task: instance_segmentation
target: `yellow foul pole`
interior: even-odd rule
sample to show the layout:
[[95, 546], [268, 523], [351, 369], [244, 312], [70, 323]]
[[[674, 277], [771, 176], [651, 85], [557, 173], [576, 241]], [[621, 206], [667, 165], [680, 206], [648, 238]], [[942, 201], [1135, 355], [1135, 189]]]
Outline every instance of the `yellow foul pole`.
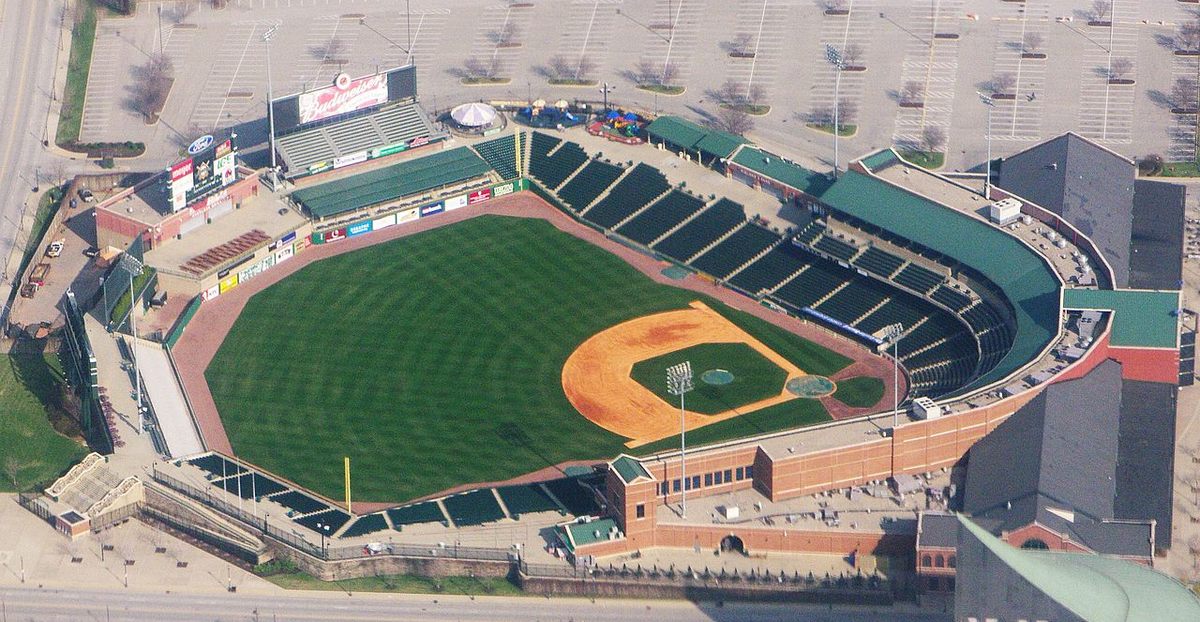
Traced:
[[350, 459], [347, 455], [344, 459], [345, 483], [345, 494], [347, 510], [352, 513], [351, 490], [350, 467]]

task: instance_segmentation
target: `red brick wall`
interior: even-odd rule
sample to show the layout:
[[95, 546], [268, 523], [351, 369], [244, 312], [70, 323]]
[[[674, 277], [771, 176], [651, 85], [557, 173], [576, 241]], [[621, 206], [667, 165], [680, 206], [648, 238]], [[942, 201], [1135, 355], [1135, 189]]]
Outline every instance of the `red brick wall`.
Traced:
[[741, 538], [748, 552], [752, 554], [757, 551], [778, 551], [846, 555], [856, 551], [862, 554], [885, 555], [900, 555], [910, 553], [915, 545], [915, 535], [909, 535], [839, 531], [815, 531], [744, 527], [739, 525], [660, 525], [657, 530], [655, 542], [657, 546], [683, 548], [690, 548], [697, 545], [706, 550], [716, 550], [724, 537], [731, 535]]
[[1109, 357], [1123, 364], [1122, 377], [1131, 380], [1175, 384], [1178, 382], [1179, 358], [1179, 351], [1175, 349], [1132, 348], [1109, 346]]
[[[751, 479], [736, 480], [718, 485], [705, 486], [704, 474], [728, 470], [736, 474], [738, 467], [754, 466], [757, 447], [752, 445], [725, 450], [715, 450], [711, 452], [688, 454], [686, 462], [686, 474], [689, 479], [695, 476], [700, 476], [701, 489], [687, 490], [687, 496], [691, 498], [707, 496], [751, 488], [754, 484]], [[670, 482], [681, 476], [679, 455], [674, 455], [666, 458], [647, 460], [642, 463], [658, 482]], [[677, 503], [683, 495], [674, 492], [672, 487], [671, 492], [664, 496], [652, 490], [660, 502]]]

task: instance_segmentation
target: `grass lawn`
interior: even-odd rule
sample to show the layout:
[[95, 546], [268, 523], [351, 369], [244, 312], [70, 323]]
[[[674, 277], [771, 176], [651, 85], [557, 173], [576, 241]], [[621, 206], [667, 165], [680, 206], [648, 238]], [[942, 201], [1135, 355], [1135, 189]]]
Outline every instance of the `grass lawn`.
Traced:
[[[827, 375], [850, 364], [850, 360], [766, 322], [689, 291], [655, 283], [617, 257], [538, 220], [485, 216], [317, 262], [251, 298], [205, 373], [235, 451], [244, 458], [335, 499], [342, 494], [342, 456], [349, 455], [354, 466], [356, 499], [400, 502], [461, 484], [506, 479], [570, 459], [608, 459], [624, 450], [624, 439], [593, 424], [575, 412], [561, 389], [561, 366], [580, 343], [604, 329], [642, 315], [683, 308], [691, 301], [701, 299], [803, 369]], [[779, 421], [755, 422], [739, 418], [721, 428], [724, 439], [750, 434]]]
[[[793, 400], [762, 409], [734, 418], [721, 421], [687, 433], [687, 442], [689, 448], [710, 444], [729, 439], [756, 435], [830, 421], [831, 418], [821, 403], [814, 399], [797, 398]], [[646, 455], [672, 449], [678, 450], [680, 444], [679, 435], [671, 437], [637, 448], [635, 454]]]
[[[715, 414], [779, 394], [787, 378], [787, 372], [744, 343], [707, 343], [694, 346], [642, 361], [634, 365], [631, 374], [632, 378], [668, 403], [677, 404], [679, 398], [668, 393], [666, 389], [665, 374], [666, 367], [690, 360], [694, 375], [694, 390], [687, 394], [685, 405], [688, 410], [703, 414]], [[716, 369], [727, 370], [733, 374], [734, 380], [726, 385], [710, 385], [702, 379], [703, 372]]]
[[880, 378], [864, 376], [857, 376], [837, 382], [837, 389], [833, 397], [848, 406], [859, 408], [867, 408], [876, 405], [884, 394], [884, 382]]
[[899, 154], [902, 158], [916, 165], [929, 170], [935, 170], [943, 167], [945, 154], [941, 152], [933, 152], [914, 150], [908, 151], [900, 151]]
[[[818, 123], [807, 123], [805, 127], [829, 134], [833, 135], [833, 124], [831, 123], [826, 124]], [[839, 124], [840, 127], [838, 136], [843, 137], [853, 136], [857, 131], [857, 125], [853, 124]]]
[[377, 576], [326, 582], [302, 573], [287, 573], [264, 577], [269, 581], [285, 589], [360, 592], [384, 592], [418, 594], [477, 595], [514, 596], [527, 595], [520, 588], [504, 578], [484, 578], [461, 576], [433, 578], [410, 575]]
[[85, 95], [96, 30], [97, 12], [93, 0], [85, 0], [77, 4], [77, 14], [72, 33], [72, 39], [62, 106], [56, 134], [56, 142], [61, 145], [73, 143], [78, 140], [82, 118]]
[[1200, 162], [1194, 161], [1187, 161], [1185, 162], [1172, 162], [1164, 163], [1162, 170], [1154, 176], [1169, 177], [1200, 177]]
[[657, 94], [674, 96], [683, 94], [686, 90], [686, 86], [652, 84], [648, 83], [646, 84], [639, 84], [636, 88]]
[[11, 354], [4, 357], [5, 364], [0, 367], [0, 440], [1, 471], [0, 491], [14, 491], [14, 473], [18, 488], [25, 490], [37, 485], [48, 484], [86, 454], [86, 449], [81, 443], [59, 434], [54, 428], [49, 417], [50, 411], [58, 407], [58, 387], [62, 377], [56, 357], [39, 354]]

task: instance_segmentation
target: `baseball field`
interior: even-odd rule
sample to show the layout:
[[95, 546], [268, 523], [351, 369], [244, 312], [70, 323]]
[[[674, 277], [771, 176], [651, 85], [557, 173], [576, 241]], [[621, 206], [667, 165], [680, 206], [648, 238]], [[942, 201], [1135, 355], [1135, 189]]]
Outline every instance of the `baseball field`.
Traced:
[[[565, 396], [561, 380], [565, 361], [580, 344], [599, 332], [632, 319], [703, 303], [806, 373], [831, 375], [853, 363], [850, 359], [757, 318], [690, 291], [658, 284], [615, 256], [537, 219], [484, 216], [315, 262], [251, 298], [204, 374], [235, 452], [246, 459], [334, 499], [342, 497], [342, 455], [352, 459], [356, 500], [400, 502], [466, 483], [504, 480], [568, 460], [609, 458], [625, 450], [626, 438], [600, 427], [579, 414]], [[692, 442], [721, 440], [828, 420], [820, 401], [800, 398], [697, 430]], [[669, 446], [670, 438], [632, 450], [641, 455]], [[725, 365], [754, 372], [747, 359]]]

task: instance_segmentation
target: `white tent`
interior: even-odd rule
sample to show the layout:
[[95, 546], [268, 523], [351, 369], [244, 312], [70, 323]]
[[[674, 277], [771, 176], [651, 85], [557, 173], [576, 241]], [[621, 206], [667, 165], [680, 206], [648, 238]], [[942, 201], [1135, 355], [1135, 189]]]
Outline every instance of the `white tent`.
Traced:
[[496, 110], [492, 106], [482, 103], [474, 102], [457, 106], [451, 112], [452, 119], [457, 123], [465, 127], [484, 127], [489, 125], [495, 121], [497, 114]]

